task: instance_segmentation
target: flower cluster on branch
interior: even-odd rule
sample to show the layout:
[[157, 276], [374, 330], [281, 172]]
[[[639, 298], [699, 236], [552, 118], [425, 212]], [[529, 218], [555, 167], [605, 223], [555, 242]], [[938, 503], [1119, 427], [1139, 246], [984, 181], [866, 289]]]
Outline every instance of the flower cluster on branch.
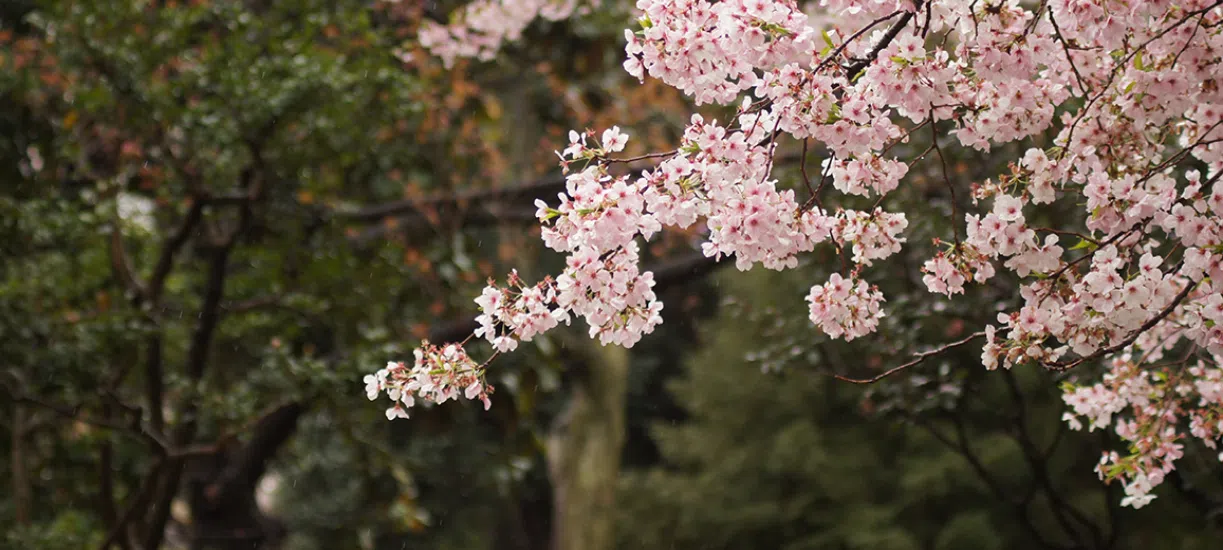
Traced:
[[[640, 271], [638, 243], [665, 228], [704, 223], [707, 257], [733, 257], [738, 269], [795, 267], [799, 256], [828, 241], [848, 261], [828, 281], [814, 284], [808, 297], [813, 324], [832, 338], [854, 339], [875, 331], [886, 300], [862, 269], [897, 252], [905, 244], [906, 214], [881, 207], [919, 158], [896, 158], [893, 146], [926, 127], [954, 199], [957, 186], [987, 211], [956, 213], [960, 225], [921, 268], [927, 289], [950, 297], [1005, 270], [1019, 281], [1018, 306], [984, 327], [983, 366], [1010, 368], [1022, 364], [1063, 371], [1091, 362], [1105, 367], [1103, 379], [1066, 387], [1071, 426], [1111, 427], [1131, 445], [1126, 454], [1108, 453], [1098, 467], [1102, 477], [1124, 482], [1129, 506], [1144, 506], [1191, 438], [1213, 448], [1223, 431], [1223, 185], [1223, 1], [1007, 0], [821, 0], [819, 6], [836, 17], [808, 15], [794, 0], [638, 0], [639, 29], [627, 31], [625, 70], [639, 78], [653, 77], [686, 93], [696, 102], [741, 106], [727, 125], [693, 115], [676, 150], [650, 156], [665, 159], [639, 177], [615, 176], [610, 169], [628, 139], [619, 129], [573, 134], [561, 157], [569, 182], [557, 205], [537, 204], [547, 246], [569, 255], [564, 273], [533, 286], [511, 277], [507, 287], [491, 285], [480, 295], [480, 335], [504, 352], [577, 314], [602, 342], [631, 346], [661, 322], [650, 273]], [[425, 345], [413, 368], [399, 367], [373, 377], [371, 398], [382, 388], [446, 401], [460, 384], [484, 378], [460, 350]], [[786, 140], [819, 143], [826, 156], [818, 186], [802, 201], [772, 176], [776, 149]], [[943, 148], [953, 144], [985, 152], [1014, 141], [1027, 144], [1002, 175], [966, 186], [947, 177]], [[442, 57], [486, 55], [495, 36], [514, 37], [519, 31], [488, 32], [478, 18], [466, 15], [467, 29], [446, 35], [466, 45], [434, 49]], [[879, 199], [872, 211], [824, 210], [821, 197], [828, 179], [837, 192]], [[1079, 212], [1056, 228], [1035, 227], [1033, 214], [1052, 207]], [[460, 372], [459, 382], [419, 381], [436, 372]], [[440, 44], [430, 29], [421, 42]]]

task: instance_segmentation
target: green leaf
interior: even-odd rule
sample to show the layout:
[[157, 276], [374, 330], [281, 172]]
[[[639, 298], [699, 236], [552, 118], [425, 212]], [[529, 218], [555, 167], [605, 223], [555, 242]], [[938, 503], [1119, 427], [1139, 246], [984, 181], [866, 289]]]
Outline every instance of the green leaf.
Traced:
[[1090, 249], [1095, 249], [1096, 245], [1090, 241], [1081, 238], [1070, 250]]

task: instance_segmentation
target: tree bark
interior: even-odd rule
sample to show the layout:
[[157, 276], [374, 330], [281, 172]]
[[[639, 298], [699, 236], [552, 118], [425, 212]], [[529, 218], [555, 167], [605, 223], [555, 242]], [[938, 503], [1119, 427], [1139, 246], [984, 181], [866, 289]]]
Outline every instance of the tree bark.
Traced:
[[568, 408], [554, 427], [548, 441], [547, 457], [554, 495], [553, 512], [553, 550], [610, 550], [615, 545], [615, 495], [625, 434], [625, 405], [630, 359], [629, 350], [613, 345], [604, 347], [593, 341], [588, 341], [590, 350], [585, 359], [586, 367], [576, 384]]
[[30, 518], [30, 505], [31, 499], [30, 484], [25, 465], [25, 406], [17, 401], [14, 405], [12, 428], [11, 455], [11, 467], [15, 513], [15, 518], [17, 525], [28, 525]]
[[252, 550], [276, 546], [285, 536], [285, 526], [278, 520], [265, 514], [256, 503], [255, 494], [259, 481], [265, 473], [269, 462], [295, 432], [306, 407], [300, 402], [290, 402], [277, 408], [265, 416], [256, 424], [248, 441], [244, 444], [227, 448], [192, 465], [188, 478], [188, 500], [193, 524], [190, 536], [193, 548]]

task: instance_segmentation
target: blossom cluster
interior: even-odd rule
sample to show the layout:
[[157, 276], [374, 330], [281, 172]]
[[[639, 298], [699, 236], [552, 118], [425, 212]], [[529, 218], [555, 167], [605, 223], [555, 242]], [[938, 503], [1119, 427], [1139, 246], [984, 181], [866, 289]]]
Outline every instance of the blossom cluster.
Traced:
[[703, 0], [639, 0], [636, 5], [642, 12], [640, 33], [626, 30], [628, 60], [623, 65], [629, 73], [641, 79], [647, 74], [691, 95], [697, 103], [731, 103], [743, 91], [756, 85], [758, 68], [810, 58], [814, 50], [813, 29], [807, 24], [807, 16], [794, 3], [750, 0], [730, 0], [714, 3]]
[[[1084, 386], [1068, 385], [1063, 399], [1070, 409], [1063, 417], [1074, 430], [1082, 430], [1086, 421], [1089, 431], [1115, 424], [1115, 433], [1128, 443], [1131, 452], [1124, 456], [1116, 452], [1105, 452], [1096, 468], [1099, 475], [1106, 479], [1121, 479], [1126, 495], [1121, 504], [1141, 508], [1157, 497], [1152, 492], [1175, 468], [1175, 461], [1183, 456], [1187, 437], [1195, 438], [1211, 449], [1219, 451], [1218, 441], [1223, 434], [1223, 368], [1219, 368], [1223, 358], [1217, 355], [1204, 359], [1177, 362], [1175, 366], [1152, 367], [1142, 364], [1150, 358], [1141, 356], [1153, 351], [1136, 349], [1111, 359], [1109, 370], [1099, 383]], [[1124, 411], [1130, 411], [1128, 417], [1113, 420]], [[1219, 453], [1219, 460], [1223, 462], [1223, 453]]]
[[871, 286], [865, 281], [857, 278], [845, 279], [835, 272], [826, 283], [812, 287], [807, 299], [810, 304], [810, 318], [813, 323], [832, 338], [843, 338], [847, 341], [866, 335], [874, 331], [883, 315], [880, 305], [884, 300], [881, 292]]
[[556, 290], [549, 280], [533, 286], [525, 286], [515, 271], [511, 273], [508, 287], [499, 287], [492, 280], [475, 301], [482, 313], [475, 319], [479, 326], [474, 332], [474, 336], [486, 338], [498, 352], [508, 352], [516, 349], [519, 341], [531, 341], [535, 335], [546, 332], [568, 318], [564, 310], [550, 308], [556, 301]]
[[[892, 195], [922, 158], [937, 157], [955, 216], [950, 242], [940, 238], [921, 270], [927, 290], [950, 297], [1004, 273], [1002, 284], [1018, 284], [1015, 298], [983, 328], [982, 364], [988, 369], [1024, 365], [1066, 371], [1088, 363], [1105, 367], [1101, 382], [1076, 385], [1067, 395], [1069, 423], [1111, 428], [1133, 445], [1129, 455], [1106, 455], [1099, 471], [1126, 484], [1126, 505], [1143, 506], [1191, 439], [1213, 447], [1220, 437], [1220, 358], [1223, 354], [1223, 92], [1223, 3], [1211, 0], [1116, 2], [1061, 0], [1033, 3], [954, 0], [820, 0], [826, 15], [807, 14], [795, 0], [638, 0], [639, 28], [626, 31], [626, 71], [638, 78], [653, 77], [688, 94], [694, 102], [740, 107], [725, 125], [693, 114], [675, 151], [649, 156], [662, 161], [635, 178], [611, 170], [628, 137], [616, 127], [601, 134], [571, 132], [569, 146], [558, 154], [569, 178], [558, 204], [537, 203], [545, 244], [567, 255], [564, 273], [535, 285], [489, 286], [481, 297], [480, 335], [504, 352], [577, 314], [603, 342], [632, 345], [661, 322], [651, 274], [640, 269], [639, 242], [668, 227], [701, 226], [704, 255], [734, 259], [737, 268], [793, 269], [801, 255], [828, 241], [842, 257], [841, 270], [809, 290], [811, 321], [830, 338], [854, 339], [876, 331], [885, 297], [868, 280], [873, 265], [901, 250], [910, 220]], [[490, 55], [496, 41], [515, 38], [546, 2], [519, 0], [520, 12], [486, 24], [511, 1], [476, 0], [457, 18], [463, 28], [423, 29], [421, 39], [443, 58]], [[980, 176], [970, 186], [947, 173], [945, 147], [1016, 155], [1003, 174]], [[825, 159], [819, 181], [784, 182], [773, 175], [779, 148], [785, 143], [815, 144]], [[898, 144], [928, 133], [931, 147], [908, 161], [894, 155]], [[870, 210], [843, 209], [849, 196], [876, 200]], [[955, 200], [957, 189], [974, 202], [967, 211]], [[1171, 353], [1184, 354], [1176, 363], [1157, 363]], [[823, 196], [826, 180], [842, 198]]]
[[493, 58], [505, 43], [519, 40], [528, 26], [538, 18], [554, 21], [562, 20], [569, 17], [582, 7], [599, 4], [597, 0], [582, 6], [578, 0], [475, 0], [453, 15], [448, 25], [429, 20], [423, 21], [418, 32], [419, 43], [442, 60], [448, 68], [459, 58], [476, 58], [487, 61]]
[[471, 359], [460, 345], [452, 344], [437, 346], [425, 341], [414, 352], [415, 359], [410, 367], [401, 362], [389, 362], [386, 367], [364, 378], [367, 397], [373, 402], [384, 392], [394, 404], [386, 410], [387, 419], [408, 418], [408, 410], [415, 405], [416, 399], [439, 404], [462, 396], [468, 399], [480, 399], [487, 410], [491, 405], [489, 395], [493, 393], [494, 388], [486, 382], [485, 367]]

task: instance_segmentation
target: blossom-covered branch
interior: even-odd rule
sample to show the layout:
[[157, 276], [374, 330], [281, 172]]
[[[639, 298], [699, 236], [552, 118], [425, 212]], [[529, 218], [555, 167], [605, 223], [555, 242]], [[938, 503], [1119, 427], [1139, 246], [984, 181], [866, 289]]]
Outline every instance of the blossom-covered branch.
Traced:
[[[1098, 471], [1125, 484], [1127, 505], [1143, 506], [1191, 438], [1215, 447], [1223, 428], [1223, 191], [1215, 184], [1223, 170], [1223, 1], [1046, 0], [1033, 7], [1014, 1], [820, 0], [828, 16], [810, 16], [792, 0], [638, 0], [639, 29], [626, 31], [626, 71], [640, 79], [653, 77], [688, 94], [696, 104], [741, 105], [725, 124], [693, 115], [676, 150], [646, 156], [664, 161], [637, 176], [613, 175], [609, 169], [628, 138], [620, 129], [572, 134], [561, 156], [567, 183], [558, 204], [536, 203], [546, 245], [568, 256], [562, 274], [531, 284], [511, 275], [506, 285], [491, 282], [477, 301], [482, 310], [477, 333], [501, 353], [578, 316], [601, 342], [631, 346], [662, 321], [651, 272], [639, 269], [639, 244], [664, 228], [702, 224], [706, 257], [733, 258], [738, 269], [796, 267], [799, 256], [826, 242], [847, 258], [840, 271], [813, 285], [807, 297], [813, 324], [829, 337], [849, 340], [873, 334], [885, 313], [886, 296], [868, 280], [867, 267], [900, 251], [910, 219], [882, 200], [903, 184], [912, 164], [933, 150], [945, 166], [944, 149], [953, 145], [986, 153], [1004, 143], [1026, 143], [1004, 174], [971, 184], [972, 210], [921, 268], [927, 289], [951, 297], [1004, 271], [1018, 281], [1016, 306], [982, 328], [984, 366], [1064, 369], [1102, 360], [1107, 371], [1100, 383], [1067, 386], [1068, 422], [1115, 429], [1131, 445], [1127, 455], [1107, 454]], [[444, 402], [464, 384], [471, 397], [486, 399], [483, 370], [458, 347], [424, 345], [414, 365], [371, 377], [370, 397], [385, 391], [402, 404], [407, 393]], [[805, 201], [773, 177], [774, 152], [786, 141], [822, 143], [826, 155], [818, 188], [812, 191], [803, 165]], [[819, 195], [827, 180], [840, 193], [876, 199], [869, 210], [825, 209]], [[895, 157], [893, 146], [927, 125], [933, 135], [930, 149], [913, 159]], [[1045, 211], [1079, 213], [1055, 227], [1032, 226], [1028, 220]], [[1160, 363], [1166, 353], [1188, 353], [1182, 361]], [[463, 54], [484, 55], [478, 39]], [[944, 168], [944, 179], [954, 197], [957, 185]]]

